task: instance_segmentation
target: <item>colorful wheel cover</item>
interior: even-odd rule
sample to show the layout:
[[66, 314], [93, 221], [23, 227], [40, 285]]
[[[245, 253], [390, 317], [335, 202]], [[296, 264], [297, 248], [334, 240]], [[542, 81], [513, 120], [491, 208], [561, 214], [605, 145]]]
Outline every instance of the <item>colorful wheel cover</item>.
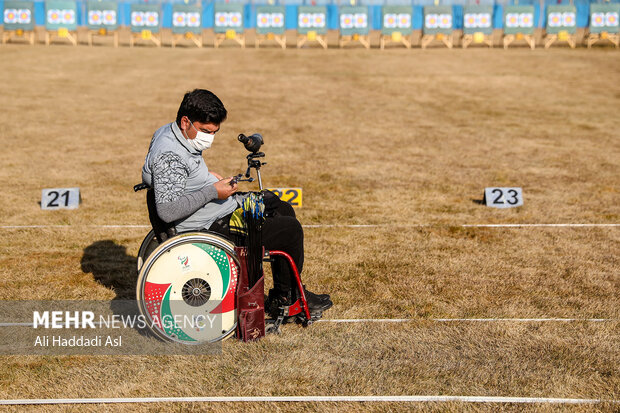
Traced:
[[197, 344], [219, 341], [229, 336], [234, 330], [237, 322], [235, 293], [238, 278], [239, 264], [232, 244], [219, 237], [208, 234], [193, 233], [176, 237], [163, 243], [149, 256], [141, 270], [138, 281], [137, 296], [140, 310], [152, 331], [165, 340], [187, 344]]

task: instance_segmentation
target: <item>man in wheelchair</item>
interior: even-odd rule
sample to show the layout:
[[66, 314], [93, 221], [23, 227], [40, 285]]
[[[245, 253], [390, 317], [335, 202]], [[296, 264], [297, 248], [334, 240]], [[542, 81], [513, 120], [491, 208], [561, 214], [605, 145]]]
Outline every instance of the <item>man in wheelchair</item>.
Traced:
[[[211, 92], [201, 88], [185, 94], [177, 114], [176, 121], [163, 126], [154, 133], [142, 171], [142, 182], [153, 189], [147, 197], [154, 208], [149, 208], [151, 222], [162, 228], [154, 228], [156, 235], [170, 236], [183, 232], [208, 230], [231, 238], [229, 223], [232, 214], [240, 205], [243, 199], [233, 178], [225, 178], [209, 170], [202, 156], [202, 152], [210, 148], [222, 122], [227, 118], [227, 112], [221, 100]], [[266, 193], [267, 212], [262, 231], [262, 241], [266, 250], [280, 250], [290, 254], [301, 274], [304, 259], [303, 228], [295, 216], [294, 209], [271, 193]], [[283, 257], [275, 257], [272, 263], [274, 288], [270, 290], [266, 305], [266, 313], [275, 318], [281, 306], [290, 304], [296, 300], [298, 294], [294, 277]], [[317, 318], [333, 305], [328, 294], [313, 294], [304, 288], [305, 295], [312, 318]]]

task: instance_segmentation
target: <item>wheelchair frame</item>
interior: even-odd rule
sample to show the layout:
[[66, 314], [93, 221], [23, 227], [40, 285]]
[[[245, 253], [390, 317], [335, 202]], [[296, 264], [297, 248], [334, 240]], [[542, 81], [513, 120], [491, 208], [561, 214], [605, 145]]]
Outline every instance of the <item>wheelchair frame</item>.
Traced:
[[[283, 306], [279, 308], [279, 314], [273, 322], [267, 324], [266, 333], [280, 333], [280, 327], [288, 317], [296, 317], [299, 322], [305, 327], [312, 324], [313, 320], [309, 310], [300, 274], [291, 256], [287, 252], [276, 250], [266, 251], [263, 257], [263, 262], [272, 262], [275, 257], [281, 257], [286, 260], [295, 278], [298, 293], [296, 301], [287, 306]], [[137, 295], [139, 295], [145, 272], [147, 272], [158, 257], [175, 246], [179, 244], [179, 240], [186, 240], [188, 236], [208, 236], [212, 239], [218, 239], [225, 240], [222, 235], [208, 231], [184, 233], [176, 235], [159, 243], [154, 229], [152, 229], [143, 240], [138, 252], [137, 263], [137, 271], [139, 275], [137, 285]], [[222, 248], [234, 259], [237, 264], [240, 264], [239, 258], [234, 250], [228, 244], [226, 248]], [[219, 339], [224, 339], [230, 336], [235, 330], [235, 327], [224, 336]], [[155, 333], [161, 338], [168, 339], [167, 337], [163, 337], [159, 331]], [[143, 306], [139, 304], [140, 310], [144, 315]], [[152, 263], [151, 261], [151, 255], [156, 254]], [[147, 188], [135, 186], [138, 190]], [[140, 303], [142, 297], [137, 297]], [[237, 290], [235, 297], [239, 294]], [[149, 268], [144, 266], [149, 264]]]

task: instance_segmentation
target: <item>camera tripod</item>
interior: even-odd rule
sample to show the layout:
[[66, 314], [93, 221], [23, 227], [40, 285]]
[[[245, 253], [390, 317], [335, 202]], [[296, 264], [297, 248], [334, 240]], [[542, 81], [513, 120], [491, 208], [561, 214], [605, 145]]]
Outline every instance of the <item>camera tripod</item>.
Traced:
[[244, 134], [240, 134], [237, 139], [244, 144], [245, 148], [252, 152], [246, 156], [248, 166], [245, 173], [236, 175], [231, 181], [231, 185], [235, 184], [235, 183], [244, 181], [248, 182], [252, 182], [255, 180], [251, 176], [251, 169], [256, 169], [258, 182], [260, 191], [264, 190], [261, 175], [261, 166], [268, 164], [259, 159], [265, 157], [265, 153], [259, 151], [263, 143], [263, 139], [261, 135], [255, 134], [248, 137]]

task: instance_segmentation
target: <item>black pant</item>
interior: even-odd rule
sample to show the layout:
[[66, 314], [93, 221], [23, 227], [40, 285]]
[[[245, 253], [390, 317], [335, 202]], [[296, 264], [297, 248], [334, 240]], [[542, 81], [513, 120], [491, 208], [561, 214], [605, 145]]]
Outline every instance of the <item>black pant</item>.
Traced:
[[[269, 210], [262, 229], [262, 240], [265, 250], [280, 250], [289, 254], [295, 263], [300, 274], [303, 268], [304, 255], [303, 240], [303, 229], [296, 217], [293, 207], [287, 203], [277, 199]], [[279, 294], [286, 295], [291, 291], [296, 284], [293, 273], [289, 269], [288, 261], [282, 257], [274, 257], [274, 261], [271, 265], [274, 283], [274, 287]], [[235, 239], [230, 232], [228, 225], [230, 214], [212, 224], [209, 230], [226, 236]]]

